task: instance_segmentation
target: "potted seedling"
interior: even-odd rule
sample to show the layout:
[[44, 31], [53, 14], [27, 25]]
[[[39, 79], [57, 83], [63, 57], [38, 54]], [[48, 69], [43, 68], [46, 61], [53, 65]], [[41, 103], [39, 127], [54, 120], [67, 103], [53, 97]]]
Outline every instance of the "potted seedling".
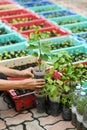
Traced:
[[[44, 39], [46, 37], [47, 39], [47, 35], [49, 38], [49, 33], [47, 32], [40, 32], [38, 28], [39, 27], [35, 27], [35, 32], [30, 34], [29, 43], [28, 49], [30, 50], [34, 50], [33, 49], [37, 51], [32, 52], [33, 55], [37, 57], [37, 65], [38, 66], [34, 67], [34, 78], [38, 79], [39, 78], [44, 78], [46, 69], [45, 62], [42, 61], [47, 61], [49, 57], [48, 55], [50, 52], [50, 42], [49, 44], [45, 43], [47, 42], [41, 43], [41, 39]], [[44, 88], [35, 92], [36, 98], [36, 104], [37, 110], [40, 114], [41, 113], [45, 112], [45, 104], [47, 92], [46, 88], [44, 86]]]

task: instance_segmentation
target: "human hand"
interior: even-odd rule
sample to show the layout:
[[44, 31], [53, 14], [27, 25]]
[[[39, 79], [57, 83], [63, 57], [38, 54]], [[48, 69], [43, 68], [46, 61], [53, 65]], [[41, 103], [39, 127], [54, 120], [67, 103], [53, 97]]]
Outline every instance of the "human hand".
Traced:
[[34, 71], [33, 67], [31, 67], [29, 68], [21, 71], [21, 73], [22, 77], [29, 78], [35, 77], [34, 76], [33, 71]]
[[23, 80], [24, 84], [23, 83], [23, 88], [26, 89], [34, 90], [43, 88], [45, 83], [45, 80], [43, 79], [27, 79]]

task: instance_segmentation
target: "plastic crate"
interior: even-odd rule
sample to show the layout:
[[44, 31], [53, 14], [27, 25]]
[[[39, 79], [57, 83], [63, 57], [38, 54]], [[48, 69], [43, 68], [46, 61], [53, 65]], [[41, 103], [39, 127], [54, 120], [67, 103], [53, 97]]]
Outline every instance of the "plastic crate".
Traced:
[[57, 10], [55, 11], [51, 11], [43, 13], [38, 13], [38, 15], [46, 18], [49, 19], [53, 20], [53, 18], [61, 17], [65, 17], [69, 15], [69, 16], [72, 15], [76, 15], [76, 13], [70, 10], [59, 10], [61, 11]]
[[[5, 94], [10, 97], [14, 104], [16, 111], [20, 111], [32, 108], [36, 106], [36, 98], [33, 91], [31, 92], [29, 92], [25, 94], [17, 95], [17, 91], [19, 90], [10, 89], [12, 90], [9, 90], [5, 91]], [[19, 80], [24, 80], [22, 79], [18, 79], [17, 78], [15, 79], [16, 81]], [[10, 79], [10, 80], [14, 80], [14, 79]]]
[[22, 6], [27, 7], [35, 7], [45, 5], [43, 6], [47, 5], [51, 5], [55, 3], [48, 1], [40, 1], [38, 2], [30, 2], [23, 4], [21, 4]]
[[[26, 32], [30, 30], [34, 30], [35, 26], [37, 26], [41, 29], [43, 29], [48, 27], [55, 26], [53, 24], [44, 19], [38, 19], [40, 20], [36, 20], [29, 22], [16, 24], [12, 24], [12, 26], [16, 28], [19, 32]], [[25, 30], [22, 30], [23, 29]]]
[[[51, 34], [50, 38], [54, 37], [58, 37], [66, 35], [70, 35], [70, 33], [59, 27], [50, 27], [46, 28], [40, 29], [38, 30], [43, 33], [44, 32], [50, 32], [50, 33], [54, 31], [55, 31], [57, 35], [56, 36], [52, 36]], [[34, 33], [35, 31], [36, 30], [32, 30], [28, 31], [24, 32], [24, 31], [20, 33], [23, 34], [24, 34], [28, 36], [29, 37], [31, 33]]]
[[[0, 61], [0, 65], [12, 68], [16, 66], [21, 66], [22, 65], [29, 64], [36, 63], [37, 60], [36, 57], [29, 55], [27, 56], [25, 56], [11, 59], [3, 60]], [[26, 47], [22, 46], [19, 48], [15, 48], [15, 50], [24, 50], [25, 48]], [[10, 52], [10, 47], [9, 50]], [[1, 53], [1, 52], [0, 51], [0, 53]]]
[[[1, 18], [1, 20], [7, 24], [7, 23], [12, 24], [23, 23], [31, 21], [38, 19], [40, 19], [40, 17], [39, 16], [35, 14], [30, 12], [30, 13], [20, 15], [12, 16], [14, 17], [9, 17]], [[26, 19], [26, 21], [23, 20]], [[12, 22], [11, 23], [11, 21], [12, 21]], [[13, 22], [15, 23], [12, 23]]]
[[[18, 48], [22, 49], [21, 48], [22, 45], [23, 48], [27, 47], [28, 43], [26, 39], [27, 38], [22, 37], [22, 35], [18, 33], [14, 32], [16, 33], [12, 33], [6, 36], [1, 36], [0, 39], [0, 44], [3, 43], [2, 47], [1, 45], [0, 48], [0, 53], [2, 53], [6, 51], [10, 51], [8, 50], [12, 51]], [[5, 43], [9, 41], [9, 40], [13, 40], [11, 41], [15, 40], [16, 42], [16, 43], [8, 45], [4, 45]]]
[[[74, 56], [75, 54], [79, 54], [79, 52], [84, 53], [87, 56], [87, 46], [86, 46], [84, 44], [83, 45], [75, 46], [75, 47], [71, 47], [71, 48], [64, 48], [59, 50], [54, 50], [52, 51], [52, 56], [54, 56], [60, 52], [63, 51], [67, 52], [68, 54], [73, 54]], [[87, 62], [87, 59], [84, 60], [78, 60], [78, 61], [75, 61], [75, 63]], [[76, 57], [75, 57], [76, 58]], [[82, 58], [83, 58], [83, 57]], [[74, 62], [73, 63], [74, 63]]]
[[0, 1], [0, 5], [11, 4], [14, 2], [6, 1]]
[[27, 14], [31, 13], [27, 10], [22, 8], [23, 9], [19, 9], [7, 10], [0, 11], [0, 18], [9, 17], [11, 17], [19, 15], [23, 15], [29, 13]]
[[73, 34], [84, 32], [87, 32], [87, 22], [81, 22], [79, 23], [66, 25], [63, 25], [62, 27]]
[[87, 32], [85, 33], [84, 31], [83, 33], [79, 33], [75, 35], [74, 36], [80, 41], [84, 41], [82, 42], [87, 43]]
[[44, 12], [56, 10], [60, 10], [65, 9], [61, 6], [52, 4], [53, 5], [45, 5], [44, 7], [44, 5], [37, 7], [30, 7], [29, 10], [31, 10], [36, 13], [39, 13], [42, 12], [40, 13]]
[[[41, 44], [44, 43], [42, 44], [46, 43], [49, 44], [50, 42], [51, 46], [51, 50], [54, 52], [58, 50], [61, 50], [65, 48], [74, 48], [72, 47], [83, 45], [84, 43], [79, 41], [74, 37], [70, 35], [71, 36], [64, 36], [60, 37], [50, 38], [42, 40], [41, 39]], [[72, 46], [71, 47], [67, 47], [65, 46], [66, 42], [69, 43], [69, 41], [71, 45], [72, 43]], [[32, 54], [34, 52], [39, 51], [36, 49], [32, 50], [29, 50], [29, 53]], [[52, 48], [55, 44], [57, 48], [58, 46], [58, 49], [56, 49], [52, 50]], [[37, 44], [37, 42], [34, 43]], [[61, 47], [59, 46], [62, 45]], [[69, 44], [68, 43], [68, 45], [69, 45]], [[54, 46], [54, 48], [55, 48], [55, 47]]]
[[0, 30], [3, 30], [4, 32], [4, 34], [0, 34], [0, 37], [5, 36], [9, 34], [14, 32], [15, 31], [11, 29], [11, 28], [4, 24], [3, 23], [0, 27]]
[[13, 9], [23, 8], [19, 5], [15, 4], [7, 4], [5, 5], [0, 5], [0, 11], [5, 10], [12, 10], [10, 9], [14, 10]]
[[74, 15], [70, 16], [62, 17], [61, 19], [59, 18], [54, 18], [51, 20], [50, 21], [54, 23], [54, 21], [56, 25], [61, 25], [59, 26], [66, 25], [76, 23], [87, 21], [87, 17], [80, 15]]

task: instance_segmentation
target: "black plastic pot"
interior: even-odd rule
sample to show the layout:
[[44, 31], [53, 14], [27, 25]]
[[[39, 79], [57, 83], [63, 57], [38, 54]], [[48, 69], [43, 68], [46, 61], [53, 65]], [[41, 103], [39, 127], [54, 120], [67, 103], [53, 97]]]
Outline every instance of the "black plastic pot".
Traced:
[[54, 116], [58, 116], [58, 115], [61, 111], [61, 107], [60, 103], [57, 102], [59, 101], [55, 101], [48, 99], [47, 102], [46, 110], [47, 114]]
[[46, 112], [46, 97], [43, 95], [39, 95], [35, 94], [36, 98], [36, 105], [37, 111], [38, 113], [42, 113]]
[[65, 106], [63, 106], [62, 114], [62, 118], [66, 121], [71, 121], [72, 117], [71, 109]]
[[34, 67], [34, 78], [39, 79], [40, 78], [44, 78], [45, 72], [44, 68], [40, 67], [40, 69], [38, 65], [37, 67]]

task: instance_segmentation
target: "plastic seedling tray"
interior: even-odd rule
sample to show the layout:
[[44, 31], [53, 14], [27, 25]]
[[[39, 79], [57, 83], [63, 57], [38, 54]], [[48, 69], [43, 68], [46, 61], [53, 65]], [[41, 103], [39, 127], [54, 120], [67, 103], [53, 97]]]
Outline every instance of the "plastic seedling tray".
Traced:
[[42, 19], [38, 19], [40, 20], [36, 20], [29, 22], [16, 24], [12, 24], [12, 26], [16, 28], [19, 32], [25, 32], [30, 30], [34, 30], [35, 26], [37, 26], [41, 29], [43, 29], [49, 27], [54, 26], [54, 25], [46, 20]]
[[82, 32], [84, 33], [79, 33], [73, 36], [76, 36], [79, 41], [84, 41], [82, 42], [87, 43], [87, 32]]
[[59, 10], [61, 11], [57, 10], [55, 11], [51, 11], [43, 13], [38, 13], [38, 15], [46, 18], [49, 19], [53, 20], [53, 18], [62, 17], [64, 17], [72, 15], [76, 15], [76, 13], [70, 10]]
[[[70, 48], [74, 46], [78, 46], [84, 44], [84, 43], [79, 41], [74, 37], [70, 35], [71, 36], [64, 36], [56, 38], [51, 38], [43, 40], [42, 39], [42, 43], [46, 42], [47, 43], [51, 43], [52, 47], [51, 49], [53, 50], [54, 49], [55, 51], [58, 46], [58, 49], [65, 48], [69, 48], [70, 46]], [[55, 45], [56, 45], [56, 46], [55, 47]]]
[[58, 18], [54, 18], [51, 20], [50, 21], [54, 23], [54, 21], [56, 25], [61, 25], [59, 26], [65, 25], [77, 23], [87, 21], [87, 17], [80, 15], [71, 15], [73, 16], [69, 16]]
[[0, 11], [0, 17], [3, 18], [7, 17], [11, 17], [19, 15], [27, 14], [28, 13], [29, 14], [31, 12], [23, 8], [21, 9], [6, 10]]
[[49, 11], [59, 10], [63, 10], [64, 8], [62, 6], [58, 5], [51, 4], [53, 5], [45, 5], [44, 7], [44, 5], [37, 7], [30, 7], [29, 10], [31, 10], [36, 13], [41, 13]]
[[11, 4], [14, 2], [6, 1], [0, 1], [0, 5]]
[[3, 22], [11, 24], [22, 23], [28, 22], [31, 21], [38, 19], [40, 19], [40, 17], [38, 15], [31, 12], [29, 13], [20, 15], [16, 15], [11, 17], [6, 17], [1, 19]]
[[0, 37], [5, 36], [9, 34], [14, 32], [15, 31], [11, 29], [11, 28], [4, 24], [3, 23], [0, 27]]
[[13, 9], [23, 8], [19, 5], [15, 4], [7, 4], [5, 5], [0, 5], [0, 11], [5, 10], [12, 10], [10, 9], [14, 10]]
[[87, 22], [80, 22], [82, 23], [77, 23], [72, 25], [72, 24], [61, 26], [64, 28], [68, 31], [72, 33], [73, 34], [84, 32], [87, 32]]
[[53, 3], [49, 1], [40, 1], [38, 2], [30, 2], [23, 4], [21, 4], [22, 6], [27, 7], [35, 7], [45, 5], [43, 6], [48, 5], [52, 5]]
[[[41, 44], [45, 44], [43, 43], [49, 44], [50, 42], [51, 46], [51, 51], [55, 52], [55, 51], [64, 49], [64, 48], [68, 49], [66, 48], [74, 48], [72, 47], [83, 45], [84, 43], [79, 41], [74, 37], [70, 35], [71, 36], [64, 36], [60, 37], [50, 38], [42, 40], [41, 39]], [[39, 50], [36, 49], [32, 50], [34, 51], [30, 50], [30, 54], [32, 54], [32, 52], [35, 52]], [[34, 43], [37, 44], [37, 42]]]
[[52, 56], [57, 56], [55, 55], [62, 51], [65, 52], [66, 52], [71, 55], [72, 55], [72, 62], [75, 63], [87, 62], [87, 47], [84, 43], [83, 45], [81, 45], [69, 48], [64, 48], [60, 50], [53, 50], [52, 52]]
[[[66, 31], [59, 27], [49, 27], [47, 28], [39, 29], [40, 32], [50, 32], [51, 36], [50, 34], [49, 38], [55, 37], [58, 37], [66, 35], [70, 35], [70, 33]], [[24, 32], [24, 31], [20, 33], [27, 35], [29, 38], [30, 34], [30, 33], [34, 33], [35, 31], [36, 30], [32, 30], [28, 31]]]
[[9, 51], [9, 49], [13, 51], [14, 50], [18, 48], [21, 48], [22, 45], [23, 48], [27, 46], [28, 42], [27, 42], [26, 38], [22, 37], [22, 35], [16, 32], [14, 33], [12, 33], [6, 36], [1, 36], [0, 39], [0, 54], [2, 52]]
[[[20, 111], [32, 108], [36, 106], [36, 98], [33, 91], [32, 92], [30, 91], [29, 93], [29, 90], [25, 90], [28, 92], [24, 94], [20, 94], [22, 91], [26, 91], [22, 89], [23, 90], [18, 90], [20, 89], [16, 90], [12, 89], [10, 90], [5, 91], [5, 94], [9, 96], [13, 102], [15, 107], [16, 111]], [[21, 79], [14, 79], [17, 80], [24, 80], [20, 78]], [[11, 80], [15, 80], [13, 79], [8, 79]], [[19, 91], [19, 95], [18, 93]]]

